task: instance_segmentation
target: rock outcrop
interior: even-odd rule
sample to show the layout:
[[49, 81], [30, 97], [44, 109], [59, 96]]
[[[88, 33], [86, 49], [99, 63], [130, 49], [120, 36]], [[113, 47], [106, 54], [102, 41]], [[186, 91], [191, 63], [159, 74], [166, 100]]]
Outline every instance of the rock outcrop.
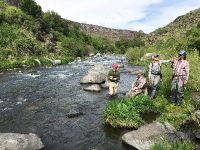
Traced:
[[69, 21], [72, 25], [76, 25], [79, 26], [81, 31], [89, 35], [94, 36], [98, 36], [102, 37], [116, 41], [122, 39], [122, 38], [124, 39], [128, 39], [132, 38], [133, 39], [138, 37], [143, 34], [144, 34], [143, 32], [139, 32], [135, 31], [127, 30], [113, 29], [109, 28], [96, 25], [80, 23], [76, 22]]
[[141, 127], [137, 130], [132, 131], [125, 134], [122, 137], [123, 142], [124, 142], [131, 146], [140, 150], [145, 150], [150, 148], [150, 146], [156, 143], [160, 143], [163, 142], [163, 139], [168, 139], [172, 137], [172, 136], [176, 136], [176, 129], [168, 123], [164, 123], [154, 122], [155, 123], [148, 124]]

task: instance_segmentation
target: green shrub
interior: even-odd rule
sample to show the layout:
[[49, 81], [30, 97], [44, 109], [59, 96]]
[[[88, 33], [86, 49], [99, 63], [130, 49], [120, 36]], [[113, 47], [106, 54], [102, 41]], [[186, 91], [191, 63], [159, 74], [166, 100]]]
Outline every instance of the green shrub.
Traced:
[[131, 128], [135, 127], [136, 128], [140, 126], [144, 123], [144, 121], [140, 115], [141, 113], [148, 112], [158, 112], [161, 110], [155, 106], [152, 100], [149, 99], [149, 97], [142, 95], [141, 95], [134, 97], [126, 98], [119, 100], [112, 101], [108, 103], [103, 113], [105, 122], [113, 126], [114, 127], [122, 127]]
[[141, 57], [143, 57], [146, 52], [146, 48], [144, 47], [137, 47], [135, 48], [130, 48], [126, 51], [126, 55], [128, 58], [129, 62], [131, 62], [138, 63], [136, 62], [140, 61]]
[[151, 146], [150, 150], [195, 150], [196, 148], [195, 144], [190, 141], [178, 141], [176, 140], [171, 143], [169, 143], [165, 141], [161, 144], [155, 144], [152, 146]]
[[43, 19], [45, 23], [46, 21], [46, 28], [49, 28], [62, 33], [65, 35], [68, 35], [69, 33], [69, 26], [67, 21], [61, 18], [62, 17], [55, 12], [53, 11], [49, 11], [45, 13], [44, 12]]
[[37, 4], [34, 0], [21, 0], [20, 3], [20, 7], [23, 11], [32, 16], [35, 18], [38, 18], [42, 16], [42, 10], [40, 6], [38, 5]]

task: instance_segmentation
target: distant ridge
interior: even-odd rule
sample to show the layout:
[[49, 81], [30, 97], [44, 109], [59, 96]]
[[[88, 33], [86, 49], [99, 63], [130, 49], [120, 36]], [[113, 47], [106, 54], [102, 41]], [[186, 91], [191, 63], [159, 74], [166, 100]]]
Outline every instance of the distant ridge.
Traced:
[[100, 26], [96, 25], [82, 23], [74, 22], [71, 21], [69, 22], [75, 25], [78, 25], [79, 26], [81, 31], [89, 35], [94, 36], [99, 36], [113, 40], [120, 40], [122, 38], [128, 39], [133, 38], [135, 38], [142, 34], [144, 34], [141, 30], [140, 32], [128, 30], [114, 29]]

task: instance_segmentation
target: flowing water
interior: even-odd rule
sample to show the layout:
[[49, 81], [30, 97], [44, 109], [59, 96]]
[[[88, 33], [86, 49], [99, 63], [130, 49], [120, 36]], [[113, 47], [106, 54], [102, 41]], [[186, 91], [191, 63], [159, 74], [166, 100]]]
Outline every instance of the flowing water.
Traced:
[[[82, 89], [88, 85], [80, 85], [80, 78], [86, 74], [91, 65], [98, 64], [103, 64], [107, 67], [110, 67], [113, 62], [121, 62], [125, 60], [122, 56], [103, 56], [84, 61], [67, 65], [49, 68], [38, 68], [34, 69], [34, 72], [30, 73], [31, 70], [14, 73], [4, 73], [0, 74], [0, 132], [35, 133], [39, 135], [45, 145], [47, 150], [89, 150], [93, 149], [102, 150], [125, 150], [130, 148], [122, 144], [121, 137], [127, 130], [115, 129], [104, 124], [102, 116], [102, 113], [106, 105], [110, 100], [107, 89], [103, 90], [99, 93], [86, 92]], [[118, 96], [121, 97], [124, 93], [130, 89], [134, 76], [128, 72], [137, 69], [124, 63], [125, 68], [121, 69], [121, 78], [119, 92]], [[73, 118], [67, 117], [67, 113], [74, 107], [79, 108], [83, 115]]]

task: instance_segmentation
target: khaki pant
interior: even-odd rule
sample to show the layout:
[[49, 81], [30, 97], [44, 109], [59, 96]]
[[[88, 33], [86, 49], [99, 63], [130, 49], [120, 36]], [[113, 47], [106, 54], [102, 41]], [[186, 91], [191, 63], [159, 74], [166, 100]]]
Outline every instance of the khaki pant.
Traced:
[[143, 92], [145, 96], [146, 95], [148, 94], [147, 89], [147, 88], [143, 89], [140, 89], [132, 91], [134, 90], [130, 90], [130, 91], [126, 93], [126, 96], [131, 96], [132, 97], [137, 95]]
[[158, 85], [161, 78], [161, 76], [159, 75], [155, 75], [151, 74], [151, 79], [150, 77], [151, 83], [151, 91], [152, 89], [151, 94], [151, 98], [154, 98], [156, 94]]
[[184, 80], [180, 78], [176, 79], [173, 79], [172, 82], [171, 93], [170, 97], [170, 101], [174, 103], [181, 104], [183, 100], [184, 94]]
[[118, 87], [118, 83], [113, 82], [109, 82], [109, 95], [116, 95], [117, 93]]

